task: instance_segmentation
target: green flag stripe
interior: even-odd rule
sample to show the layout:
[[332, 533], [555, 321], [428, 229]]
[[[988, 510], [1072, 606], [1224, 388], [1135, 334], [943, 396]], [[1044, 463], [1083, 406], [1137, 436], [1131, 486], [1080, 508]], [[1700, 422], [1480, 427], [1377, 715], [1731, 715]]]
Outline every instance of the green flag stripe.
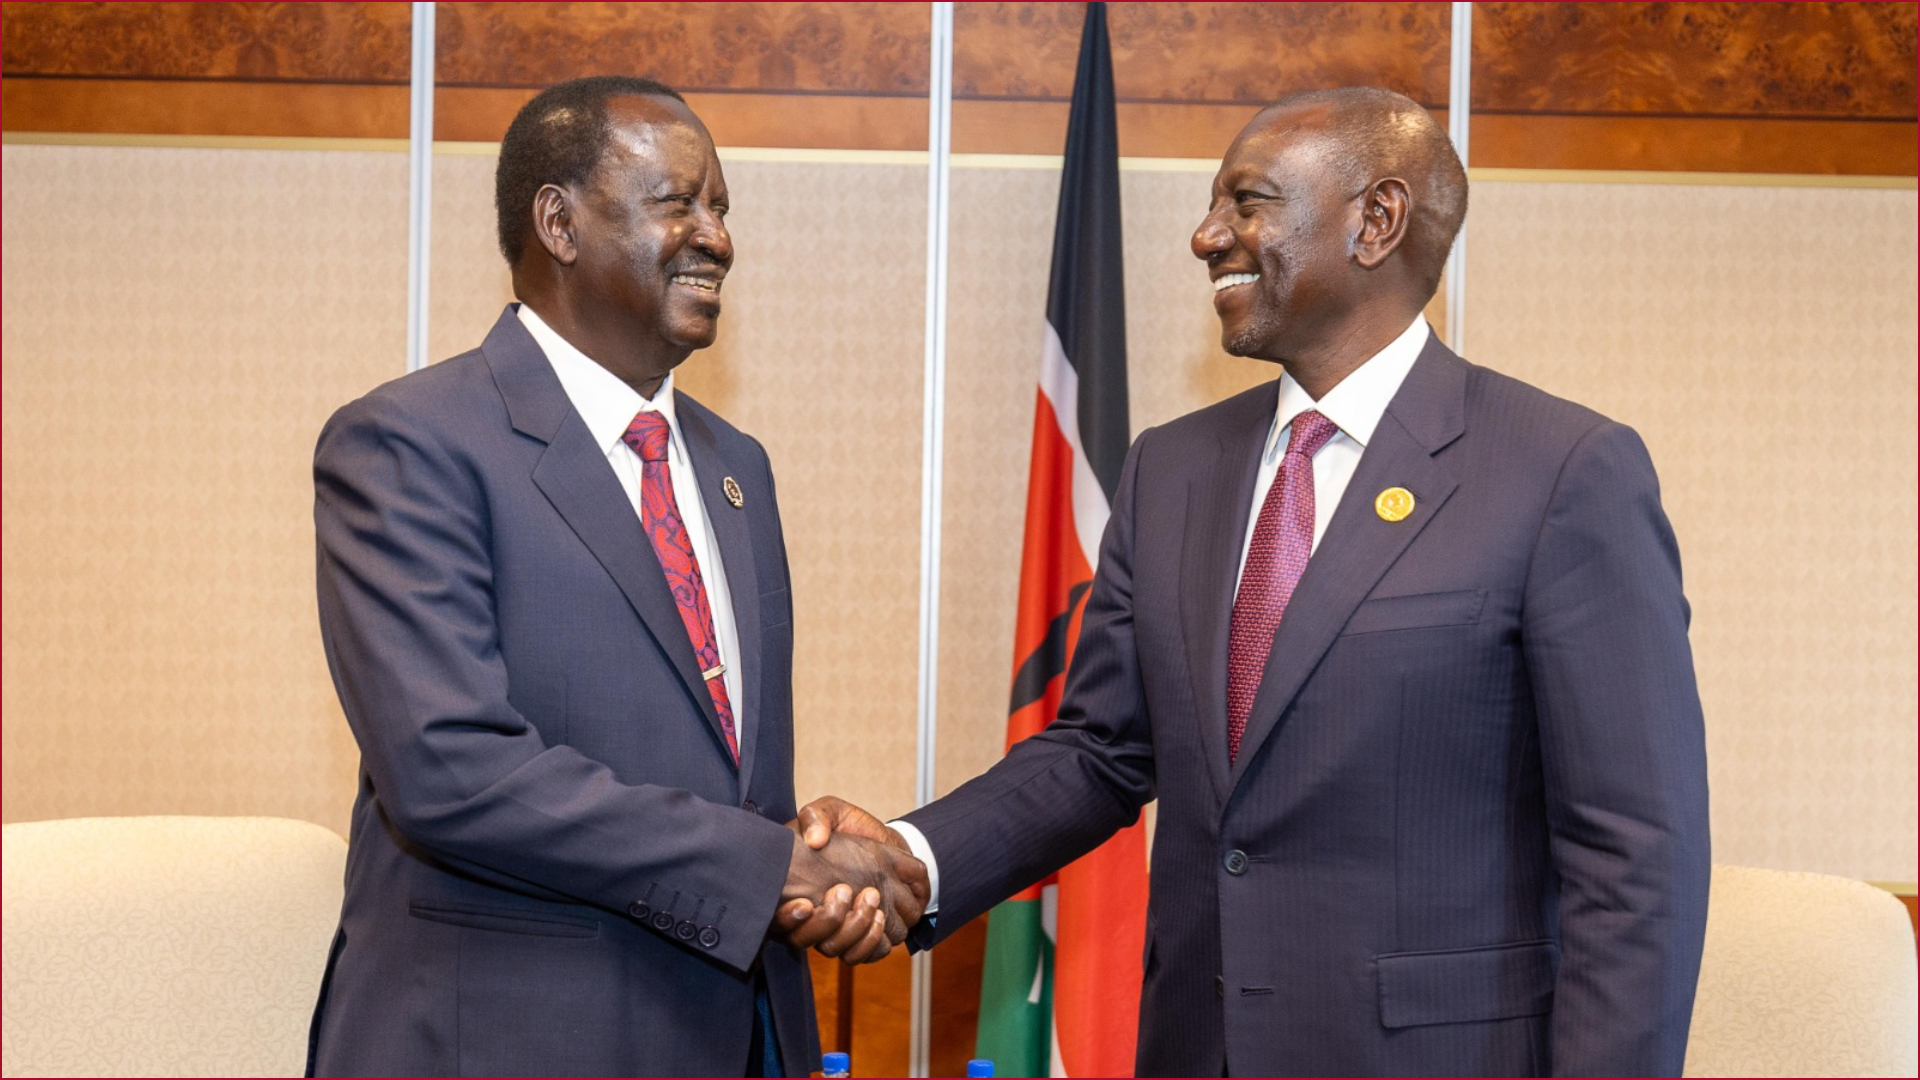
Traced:
[[[995, 1061], [997, 1075], [1003, 1077], [1044, 1077], [1049, 1076], [1054, 946], [1042, 927], [1042, 903], [1036, 899], [1003, 902], [990, 913], [987, 933], [976, 1056]], [[1040, 991], [1037, 1001], [1031, 1000], [1038, 972]]]

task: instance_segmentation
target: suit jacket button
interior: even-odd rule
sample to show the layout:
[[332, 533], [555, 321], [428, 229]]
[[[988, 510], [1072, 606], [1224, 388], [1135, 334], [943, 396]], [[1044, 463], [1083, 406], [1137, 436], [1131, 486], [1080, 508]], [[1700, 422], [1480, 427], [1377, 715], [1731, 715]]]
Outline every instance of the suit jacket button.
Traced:
[[1241, 850], [1235, 849], [1228, 852], [1223, 861], [1224, 870], [1231, 875], [1239, 876], [1244, 874], [1248, 868], [1249, 861], [1248, 856]]
[[650, 906], [643, 902], [636, 901], [629, 904], [627, 909], [628, 913], [632, 918], [644, 922], [649, 919], [651, 912]]
[[697, 933], [697, 927], [689, 920], [682, 920], [674, 927], [674, 933], [677, 938], [683, 941], [690, 941], [694, 939]]
[[672, 930], [674, 926], [674, 920], [671, 913], [663, 910], [653, 913], [652, 925], [656, 930], [664, 932]]
[[708, 925], [700, 930], [698, 936], [698, 943], [703, 947], [709, 949], [716, 948], [720, 942], [721, 936], [717, 929]]
[[758, 815], [760, 811], [759, 808], [754, 801], [749, 799], [743, 803], [742, 808], [747, 812]]
[[1224, 998], [1224, 976], [1216, 975], [1214, 981], [1214, 988], [1216, 992], [1216, 997]]

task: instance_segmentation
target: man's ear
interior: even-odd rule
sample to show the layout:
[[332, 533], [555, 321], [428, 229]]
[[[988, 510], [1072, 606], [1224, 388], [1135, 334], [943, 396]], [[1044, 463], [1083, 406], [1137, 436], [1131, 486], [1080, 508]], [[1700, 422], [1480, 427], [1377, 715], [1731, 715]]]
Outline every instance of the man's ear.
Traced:
[[553, 260], [563, 266], [572, 266], [578, 255], [572, 218], [574, 194], [554, 184], [545, 184], [537, 191], [533, 200], [534, 235]]
[[1364, 269], [1378, 269], [1405, 238], [1412, 208], [1408, 186], [1404, 180], [1394, 177], [1377, 180], [1362, 197], [1360, 228], [1354, 242], [1352, 252], [1356, 262]]

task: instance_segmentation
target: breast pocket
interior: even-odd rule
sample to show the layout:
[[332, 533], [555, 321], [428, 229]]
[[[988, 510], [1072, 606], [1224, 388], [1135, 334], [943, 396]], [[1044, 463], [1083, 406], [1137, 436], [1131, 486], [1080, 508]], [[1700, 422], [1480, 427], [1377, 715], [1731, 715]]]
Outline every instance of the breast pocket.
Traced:
[[1478, 622], [1486, 603], [1487, 591], [1480, 589], [1370, 598], [1359, 606], [1342, 631], [1342, 637], [1405, 630], [1471, 625]]

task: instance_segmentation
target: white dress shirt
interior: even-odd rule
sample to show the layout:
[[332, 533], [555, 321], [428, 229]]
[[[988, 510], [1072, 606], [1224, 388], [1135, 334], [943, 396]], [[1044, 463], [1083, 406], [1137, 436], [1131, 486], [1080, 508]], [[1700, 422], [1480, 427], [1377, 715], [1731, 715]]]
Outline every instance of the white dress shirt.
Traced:
[[[1316, 409], [1339, 429], [1313, 457], [1315, 509], [1312, 543], [1315, 550], [1356, 469], [1362, 455], [1384, 413], [1428, 341], [1430, 329], [1424, 318], [1417, 316], [1404, 332], [1347, 376], [1316, 403], [1290, 374], [1281, 374], [1278, 403], [1254, 485], [1251, 510], [1239, 562], [1242, 573], [1260, 510], [1278, 473], [1295, 416]], [[924, 835], [907, 821], [896, 821], [890, 823], [907, 843], [913, 854], [927, 866], [931, 891], [927, 914], [938, 912], [939, 877], [936, 859]]]
[[1426, 344], [1431, 331], [1423, 317], [1417, 317], [1404, 332], [1333, 387], [1318, 403], [1288, 374], [1283, 373], [1279, 383], [1278, 406], [1257, 474], [1240, 563], [1242, 573], [1261, 509], [1277, 474], [1290, 437], [1290, 425], [1300, 413], [1315, 409], [1335, 424], [1338, 430], [1313, 457], [1315, 509], [1311, 550], [1315, 550], [1357, 467], [1364, 450], [1387, 407]]
[[527, 305], [518, 304], [518, 317], [543, 351], [568, 398], [609, 463], [635, 514], [635, 543], [651, 545], [641, 526], [642, 459], [622, 439], [635, 416], [642, 411], [656, 411], [666, 418], [670, 432], [668, 463], [676, 504], [684, 524], [708, 594], [720, 662], [726, 666], [722, 677], [734, 714], [736, 735], [743, 740], [748, 720], [740, 667], [738, 635], [723, 560], [707, 521], [697, 479], [674, 413], [673, 376], [669, 372], [651, 401], [560, 336]]

